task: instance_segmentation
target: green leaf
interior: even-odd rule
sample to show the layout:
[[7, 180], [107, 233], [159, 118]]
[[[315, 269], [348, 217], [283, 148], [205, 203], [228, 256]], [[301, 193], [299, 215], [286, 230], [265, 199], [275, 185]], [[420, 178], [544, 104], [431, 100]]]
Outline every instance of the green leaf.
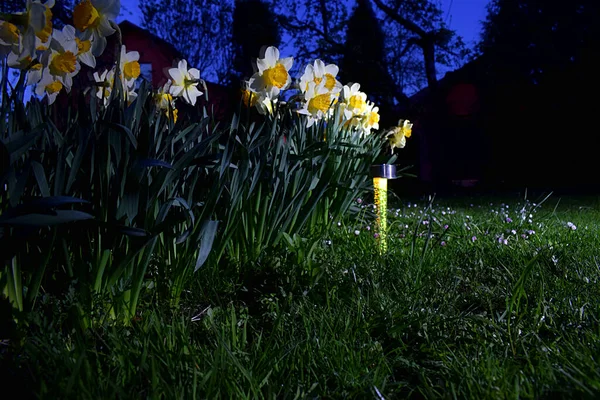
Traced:
[[200, 245], [198, 255], [195, 266], [194, 271], [195, 272], [205, 263], [211, 251], [216, 234], [218, 225], [218, 221], [212, 220], [208, 220], [203, 223], [201, 230], [200, 239]]
[[134, 148], [137, 149], [138, 143], [136, 138], [132, 131], [127, 127], [121, 124], [109, 122], [103, 122], [103, 124], [112, 129], [118, 133], [126, 135]]
[[33, 171], [35, 177], [42, 196], [46, 197], [50, 196], [50, 192], [44, 169], [42, 165], [38, 161], [34, 161], [31, 163]]
[[49, 214], [32, 213], [18, 216], [11, 217], [4, 214], [0, 217], [0, 225], [15, 226], [35, 226], [39, 227], [44, 226], [49, 226], [85, 220], [89, 220], [95, 218], [90, 214], [75, 210], [57, 210]]

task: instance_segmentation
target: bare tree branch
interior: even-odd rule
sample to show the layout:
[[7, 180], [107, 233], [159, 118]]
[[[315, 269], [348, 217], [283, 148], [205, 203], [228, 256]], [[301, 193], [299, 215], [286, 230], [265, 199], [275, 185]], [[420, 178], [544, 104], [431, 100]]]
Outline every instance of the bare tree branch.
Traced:
[[409, 31], [419, 36], [419, 41], [413, 41], [410, 45], [417, 44], [423, 50], [425, 65], [425, 70], [428, 83], [429, 86], [435, 86], [437, 83], [437, 77], [435, 61], [435, 54], [437, 30], [428, 32], [412, 21], [402, 16], [398, 12], [387, 5], [381, 0], [373, 0], [377, 7], [393, 20]]

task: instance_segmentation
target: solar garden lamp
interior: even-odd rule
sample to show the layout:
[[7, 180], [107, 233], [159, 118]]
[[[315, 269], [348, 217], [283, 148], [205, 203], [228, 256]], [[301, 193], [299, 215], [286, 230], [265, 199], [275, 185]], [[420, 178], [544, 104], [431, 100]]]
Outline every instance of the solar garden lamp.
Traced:
[[387, 251], [387, 183], [388, 179], [397, 179], [396, 166], [391, 164], [371, 165], [371, 175], [373, 176], [374, 196], [377, 216], [376, 223], [376, 232], [378, 235], [379, 250], [381, 255]]

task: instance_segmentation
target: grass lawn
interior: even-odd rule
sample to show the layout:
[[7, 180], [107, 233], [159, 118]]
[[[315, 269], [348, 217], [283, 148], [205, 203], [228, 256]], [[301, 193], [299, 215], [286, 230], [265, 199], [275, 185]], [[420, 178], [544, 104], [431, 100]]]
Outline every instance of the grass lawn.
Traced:
[[[389, 252], [379, 256], [371, 203], [357, 201], [358, 214], [338, 223], [326, 238], [291, 238], [250, 265], [209, 265], [198, 271], [177, 309], [156, 301], [149, 289], [139, 308], [139, 316], [129, 327], [106, 322], [107, 316], [93, 314], [95, 326], [85, 331], [77, 327], [74, 299], [42, 297], [30, 319], [30, 328], [10, 345], [3, 345], [4, 378], [21, 387], [21, 393], [32, 393], [45, 398], [270, 398], [586, 398], [600, 397], [600, 251], [600, 199], [549, 197], [543, 204], [516, 198], [508, 199], [487, 198], [392, 201], [389, 217]], [[148, 274], [148, 285], [153, 285], [153, 275]]]

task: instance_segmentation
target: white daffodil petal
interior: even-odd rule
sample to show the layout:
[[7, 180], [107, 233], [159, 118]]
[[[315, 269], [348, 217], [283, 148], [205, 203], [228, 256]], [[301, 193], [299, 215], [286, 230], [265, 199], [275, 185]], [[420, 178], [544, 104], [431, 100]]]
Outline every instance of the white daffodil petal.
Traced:
[[269, 66], [266, 60], [262, 59], [258, 59], [257, 62], [258, 72], [262, 74], [264, 71], [265, 70], [269, 68]]
[[29, 26], [33, 28], [37, 32], [43, 30], [46, 24], [46, 18], [45, 14], [46, 10], [46, 6], [38, 2], [28, 2], [28, 7]]
[[169, 92], [172, 96], [176, 97], [180, 96], [184, 89], [184, 86], [172, 85], [169, 90]]
[[[120, 0], [95, 0], [99, 3], [103, 3], [101, 9], [106, 16], [110, 19], [115, 20], [120, 13], [121, 9], [121, 4]], [[100, 8], [100, 6], [97, 7]]]
[[269, 68], [270, 67], [274, 67], [276, 63], [279, 58], [279, 51], [276, 47], [272, 46], [271, 46], [266, 49], [264, 58]]
[[202, 94], [195, 86], [191, 86], [186, 90], [186, 94], [184, 97], [191, 105], [195, 105], [197, 97], [201, 96]]
[[198, 69], [192, 68], [188, 70], [188, 72], [191, 77], [195, 80], [199, 80], [200, 78], [200, 72]]
[[106, 49], [107, 42], [106, 38], [102, 36], [95, 36], [92, 42], [91, 49], [93, 55], [97, 57], [101, 55], [104, 51], [105, 47]]
[[42, 76], [42, 70], [41, 68], [39, 69], [32, 69], [28, 71], [27, 80], [27, 81], [26, 85], [30, 86], [36, 84], [41, 80]]
[[172, 68], [168, 71], [173, 81], [179, 85], [183, 83], [185, 76], [179, 69], [175, 68]]
[[84, 53], [83, 53], [79, 56], [79, 60], [84, 64], [92, 68], [96, 68], [96, 60], [94, 56], [89, 51]]
[[110, 20], [106, 18], [102, 18], [98, 27], [98, 30], [101, 36], [109, 36], [116, 32], [116, 30], [111, 26], [110, 21]]
[[293, 57], [290, 57], [279, 60], [279, 61], [285, 68], [285, 69], [289, 71], [292, 67], [293, 63]]

